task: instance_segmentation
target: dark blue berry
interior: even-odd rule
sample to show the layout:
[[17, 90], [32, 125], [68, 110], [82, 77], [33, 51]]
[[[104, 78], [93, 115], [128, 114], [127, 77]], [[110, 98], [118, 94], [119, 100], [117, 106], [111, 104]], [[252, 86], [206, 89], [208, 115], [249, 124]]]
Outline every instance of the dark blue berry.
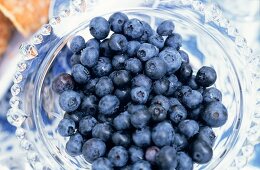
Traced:
[[111, 95], [107, 95], [103, 97], [102, 97], [100, 101], [99, 102], [99, 106], [98, 104], [99, 111], [101, 114], [108, 115], [112, 115], [116, 112], [119, 107], [120, 102], [118, 98], [115, 96]]
[[121, 55], [117, 55], [112, 58], [112, 65], [115, 71], [116, 70], [121, 70], [125, 68], [125, 64], [128, 59], [128, 56], [124, 54], [119, 54]]
[[125, 68], [126, 70], [131, 72], [132, 73], [136, 74], [141, 72], [143, 68], [142, 65], [142, 63], [139, 59], [135, 58], [131, 58], [127, 60], [126, 60], [125, 64]]
[[114, 115], [109, 116], [111, 115], [108, 116], [100, 113], [100, 114], [97, 115], [97, 118], [99, 122], [104, 123], [112, 124], [114, 117]]
[[184, 135], [188, 138], [190, 138], [199, 132], [199, 125], [196, 121], [187, 119], [182, 121], [181, 121], [178, 126], [178, 129], [180, 133]]
[[209, 103], [214, 101], [218, 101], [221, 102], [222, 100], [222, 95], [221, 91], [214, 87], [213, 87], [206, 89], [203, 93], [203, 100], [205, 103]]
[[179, 49], [182, 45], [182, 38], [180, 34], [174, 33], [172, 35], [168, 36], [168, 37], [165, 42], [165, 45], [169, 47], [173, 47], [174, 49], [179, 50]]
[[59, 94], [60, 94], [65, 91], [72, 90], [74, 89], [75, 85], [75, 83], [71, 75], [66, 73], [63, 73], [59, 75], [53, 80], [52, 85], [52, 90]]
[[96, 159], [92, 164], [92, 170], [113, 170], [113, 167], [111, 161], [106, 158], [101, 157], [101, 158]]
[[66, 144], [66, 153], [67, 153], [71, 156], [73, 157], [78, 156], [82, 154], [83, 138], [79, 133], [74, 134], [76, 135], [71, 136], [67, 143]]
[[81, 134], [86, 136], [87, 135], [91, 134], [91, 132], [94, 127], [98, 122], [97, 121], [94, 117], [90, 116], [87, 116], [82, 119], [81, 120], [79, 123], [79, 131]]
[[155, 146], [150, 146], [152, 147], [147, 148], [145, 154], [145, 159], [151, 163], [151, 164], [155, 164], [156, 160], [156, 157], [158, 153], [160, 150], [159, 148]]
[[159, 58], [161, 58], [166, 64], [167, 70], [167, 74], [171, 74], [175, 72], [181, 67], [182, 61], [181, 57], [178, 51], [172, 48], [168, 48], [166, 49], [165, 49], [159, 53]]
[[105, 142], [111, 139], [111, 137], [113, 133], [113, 128], [107, 123], [99, 123], [95, 125], [92, 130], [92, 137], [101, 139], [102, 140]]
[[88, 84], [84, 85], [83, 89], [82, 89], [85, 94], [95, 93], [95, 87], [97, 83], [99, 80], [99, 78], [93, 78], [95, 79], [91, 79], [86, 83]]
[[138, 41], [129, 41], [128, 44], [127, 50], [127, 54], [131, 57], [138, 55], [137, 54], [137, 52], [140, 47], [141, 43]]
[[182, 101], [184, 105], [185, 106], [190, 109], [194, 109], [198, 107], [199, 107], [199, 106], [202, 102], [203, 101], [203, 97], [202, 97], [201, 93], [195, 90], [190, 91], [192, 92], [186, 93], [184, 94], [182, 98]]
[[73, 37], [73, 38], [70, 43], [70, 50], [74, 53], [78, 53], [86, 47], [84, 38], [81, 36], [77, 36]]
[[197, 73], [196, 77], [196, 81], [198, 85], [205, 87], [208, 87], [212, 85], [216, 82], [217, 77], [216, 70], [215, 72], [214, 68], [206, 66], [202, 66], [204, 67], [201, 67]]
[[102, 97], [106, 95], [111, 94], [113, 92], [114, 88], [112, 80], [108, 77], [104, 76], [105, 77], [101, 77], [97, 83], [95, 87], [95, 94], [100, 97]]
[[136, 87], [132, 89], [131, 92], [131, 97], [132, 101], [133, 101], [139, 104], [145, 104], [147, 102], [149, 95], [149, 91], [144, 87]]
[[177, 167], [176, 150], [172, 147], [168, 146], [164, 146], [158, 153], [156, 157], [156, 163], [160, 170], [172, 170], [176, 168]]
[[90, 95], [85, 97], [84, 97], [81, 104], [81, 109], [89, 115], [95, 115], [97, 111], [97, 99], [94, 95]]
[[167, 145], [171, 145], [173, 143], [175, 132], [172, 126], [169, 122], [165, 121], [159, 123], [153, 128], [152, 133], [152, 139], [155, 145], [159, 147], [165, 146]]
[[136, 146], [132, 146], [128, 149], [131, 162], [135, 163], [136, 162], [140, 160], [143, 160], [144, 158], [144, 153], [142, 148]]
[[108, 57], [112, 57], [113, 53], [109, 45], [109, 39], [107, 39], [103, 40], [100, 44], [100, 55], [102, 55]]
[[82, 64], [83, 65], [89, 68], [90, 68], [97, 64], [99, 56], [99, 50], [93, 47], [87, 47], [89, 48], [85, 48], [84, 51], [83, 49], [81, 55], [80, 60]]
[[145, 43], [144, 43], [140, 45], [140, 47], [137, 52], [137, 56], [140, 60], [144, 62], [145, 61], [147, 61], [152, 58], [157, 56], [159, 53], [159, 49], [155, 46], [151, 44]]
[[211, 148], [205, 141], [201, 140], [195, 140], [191, 145], [189, 149], [189, 152], [191, 157], [193, 161], [197, 163], [202, 164], [208, 163], [211, 159], [213, 155], [213, 152]]
[[88, 47], [92, 48], [99, 49], [100, 45], [100, 41], [94, 38], [90, 39], [86, 42], [86, 45], [87, 49]]
[[108, 158], [115, 167], [121, 167], [125, 166], [129, 158], [127, 150], [124, 147], [120, 146], [116, 146], [114, 147], [110, 150], [108, 154]]
[[198, 83], [197, 85], [195, 78], [196, 80], [196, 76], [192, 75], [189, 80], [188, 80], [186, 84], [187, 84], [187, 87], [188, 85], [191, 89], [195, 90], [198, 90], [199, 88]]
[[153, 83], [153, 89], [154, 93], [159, 95], [160, 94], [164, 95], [168, 91], [170, 82], [167, 78], [164, 77], [164, 78], [157, 80]]
[[181, 105], [175, 105], [177, 106], [172, 106], [170, 109], [169, 115], [170, 119], [173, 123], [177, 124], [182, 121], [186, 119], [187, 117], [187, 112], [185, 108]]
[[175, 97], [180, 101], [182, 101], [182, 98], [184, 95], [192, 92], [192, 89], [188, 86], [180, 86], [174, 93], [174, 97]]
[[112, 51], [121, 52], [125, 52], [127, 50], [128, 42], [125, 36], [120, 34], [113, 34], [110, 38], [109, 43], [110, 49], [114, 50]]
[[132, 170], [152, 170], [151, 164], [147, 161], [143, 160], [142, 160], [135, 162], [132, 166]]
[[196, 108], [189, 111], [189, 118], [195, 120], [199, 120], [201, 116], [201, 115], [204, 111], [204, 105], [201, 104], [200, 106]]
[[127, 111], [131, 114], [133, 114], [137, 111], [142, 109], [146, 109], [148, 108], [144, 105], [138, 105], [132, 104], [128, 104], [128, 106]]
[[127, 21], [124, 26], [124, 34], [129, 37], [133, 39], [135, 39], [139, 38], [143, 35], [144, 31], [144, 27], [141, 21], [137, 19], [131, 19]]
[[209, 146], [213, 147], [214, 143], [216, 139], [216, 136], [212, 128], [211, 128], [207, 126], [203, 126], [205, 127], [201, 127], [197, 136], [197, 140], [198, 139], [205, 141]]
[[76, 109], [76, 111], [68, 113], [65, 113], [64, 116], [65, 119], [71, 119], [76, 123], [74, 124], [78, 125], [81, 119], [86, 116], [90, 115], [90, 114], [84, 111], [77, 111]]
[[148, 127], [144, 127], [146, 128], [138, 129], [132, 134], [132, 138], [135, 145], [141, 147], [148, 147], [151, 143], [151, 132], [149, 128]]
[[177, 155], [177, 163], [178, 161], [177, 169], [180, 170], [193, 170], [193, 162], [189, 155], [184, 152], [178, 152]]
[[170, 97], [172, 98], [168, 98], [170, 107], [174, 107], [180, 105], [182, 105], [178, 99], [176, 98]]
[[169, 102], [168, 98], [162, 95], [158, 95], [154, 97], [151, 102], [152, 106], [154, 104], [162, 106], [166, 111], [168, 111], [170, 106], [169, 103]]
[[153, 34], [155, 35], [150, 36], [148, 40], [149, 43], [155, 46], [159, 49], [162, 49], [164, 46], [164, 41], [163, 37], [157, 34]]
[[130, 118], [131, 115], [126, 111], [126, 112], [121, 113], [116, 117], [114, 118], [113, 122], [113, 126], [118, 130], [125, 130], [130, 128], [131, 127], [131, 123]]
[[132, 79], [132, 86], [135, 87], [143, 87], [150, 91], [152, 86], [152, 80], [148, 77], [142, 74], [140, 74], [138, 75]]
[[81, 64], [80, 59], [81, 54], [74, 53], [71, 57], [70, 60], [70, 66], [73, 66], [77, 64]]
[[178, 80], [176, 76], [173, 74], [171, 75], [167, 78], [169, 82], [169, 86], [167, 91], [165, 95], [168, 96], [173, 96], [173, 95], [178, 88], [182, 85]]
[[128, 147], [131, 143], [131, 138], [128, 133], [123, 131], [119, 131], [114, 133], [113, 133], [112, 137], [112, 141], [114, 145], [119, 146]]
[[168, 36], [172, 34], [175, 28], [175, 27], [174, 23], [170, 20], [166, 20], [162, 22], [157, 28], [157, 33], [162, 36]]
[[218, 127], [223, 126], [226, 122], [228, 118], [227, 110], [225, 106], [220, 102], [212, 102], [208, 105], [207, 105], [204, 111], [201, 116], [202, 118], [206, 123], [208, 125], [212, 127]]
[[143, 109], [139, 110], [135, 112], [132, 115], [131, 113], [130, 121], [131, 119], [131, 124], [136, 128], [142, 128], [146, 126], [149, 122], [151, 118], [151, 114], [149, 113], [147, 109]]
[[140, 41], [141, 42], [143, 43], [148, 41], [148, 38], [154, 34], [154, 32], [150, 25], [146, 22], [145, 21], [141, 21], [142, 24], [144, 29], [143, 35], [141, 36]]
[[112, 71], [112, 65], [110, 59], [105, 57], [100, 57], [97, 64], [92, 68], [94, 74], [98, 77], [106, 76], [110, 74]]
[[130, 91], [131, 91], [130, 88], [122, 88], [120, 89], [116, 89], [114, 93], [114, 95], [122, 102], [120, 103], [125, 103], [129, 102], [130, 98], [131, 100]]
[[178, 80], [182, 82], [183, 83], [187, 82], [192, 76], [193, 71], [192, 68], [189, 63], [182, 63], [180, 68], [179, 69], [176, 74], [177, 74], [178, 78]]
[[87, 68], [80, 64], [77, 64], [73, 66], [72, 69], [72, 73], [71, 73], [75, 81], [80, 84], [84, 84], [88, 82], [90, 79], [90, 75], [91, 77], [89, 70]]
[[188, 54], [184, 51], [183, 50], [179, 50], [179, 52], [182, 58], [182, 62], [185, 63], [189, 63], [189, 58]]
[[112, 80], [114, 84], [115, 85], [119, 87], [125, 87], [131, 80], [131, 76], [129, 72], [125, 70], [118, 70], [120, 71], [115, 71], [112, 77]]
[[110, 30], [110, 26], [108, 22], [105, 18], [101, 17], [97, 17], [93, 18], [90, 22], [89, 27], [90, 32], [92, 36], [99, 40], [105, 39], [108, 35]]
[[167, 64], [161, 59], [157, 57], [153, 58], [147, 61], [145, 65], [145, 71], [146, 75], [152, 79], [159, 79], [161, 78], [166, 74], [167, 70]]
[[188, 142], [187, 138], [183, 135], [176, 133], [175, 135], [173, 144], [177, 151], [180, 151], [184, 149], [188, 146]]
[[82, 148], [82, 152], [83, 156], [87, 162], [92, 163], [97, 159], [101, 157], [105, 154], [106, 150], [106, 144], [100, 139], [96, 138], [92, 138], [88, 140], [84, 143], [84, 144]]
[[117, 13], [112, 14], [109, 18], [108, 22], [110, 23], [110, 27], [113, 32], [118, 33], [123, 33], [123, 28], [125, 23], [129, 20], [127, 16], [128, 15], [124, 15], [126, 14], [119, 12], [115, 12]]
[[159, 122], [165, 120], [167, 116], [167, 111], [160, 105], [156, 104], [152, 104], [149, 108], [149, 112], [151, 115], [152, 120], [156, 122]]
[[67, 112], [72, 112], [79, 108], [79, 107], [81, 103], [81, 99], [80, 94], [74, 91], [66, 91], [62, 93], [59, 97], [59, 104], [62, 109], [63, 110]]
[[64, 119], [63, 119], [59, 122], [58, 127], [57, 129], [60, 135], [64, 137], [70, 136], [74, 134], [75, 133], [75, 129], [76, 127], [75, 123], [72, 119], [66, 118]]

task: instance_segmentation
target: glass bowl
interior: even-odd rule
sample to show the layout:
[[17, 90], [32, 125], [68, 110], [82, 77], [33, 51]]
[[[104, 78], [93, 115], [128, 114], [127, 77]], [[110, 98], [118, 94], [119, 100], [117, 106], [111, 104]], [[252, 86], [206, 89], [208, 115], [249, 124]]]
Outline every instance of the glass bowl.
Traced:
[[23, 43], [20, 48], [20, 55], [23, 59], [18, 65], [17, 70], [11, 90], [13, 96], [10, 101], [11, 108], [7, 114], [7, 118], [10, 123], [17, 127], [16, 134], [21, 146], [27, 153], [27, 158], [34, 169], [90, 169], [90, 164], [81, 157], [70, 157], [65, 152], [65, 143], [67, 139], [60, 136], [57, 132], [57, 124], [63, 117], [64, 113], [58, 105], [57, 97], [51, 89], [51, 80], [61, 72], [70, 72], [71, 67], [69, 61], [72, 54], [66, 45], [74, 35], [82, 35], [86, 40], [90, 38], [88, 27], [90, 19], [97, 15], [107, 17], [116, 11], [124, 11], [130, 18], [135, 17], [145, 21], [156, 27], [162, 20], [169, 19], [175, 23], [176, 31], [183, 36], [183, 49], [189, 53], [190, 60], [195, 72], [203, 65], [213, 66], [219, 75], [215, 86], [223, 92], [223, 102], [227, 107], [229, 114], [229, 119], [223, 127], [214, 129], [217, 139], [213, 148], [214, 152], [213, 159], [208, 164], [200, 165], [195, 164], [195, 169], [239, 169], [245, 166], [248, 158], [252, 155], [255, 144], [259, 142], [260, 131], [259, 120], [260, 116], [259, 107], [260, 103], [259, 78], [259, 58], [252, 55], [252, 51], [247, 45], [246, 41], [229, 21], [223, 17], [221, 11], [214, 5], [210, 4], [206, 5], [199, 1], [185, 0], [178, 1], [174, 0], [128, 0], [124, 1], [112, 0], [108, 2], [100, 1], [73, 1], [69, 9], [62, 11], [58, 16], [51, 19], [49, 24], [44, 25], [27, 43]]

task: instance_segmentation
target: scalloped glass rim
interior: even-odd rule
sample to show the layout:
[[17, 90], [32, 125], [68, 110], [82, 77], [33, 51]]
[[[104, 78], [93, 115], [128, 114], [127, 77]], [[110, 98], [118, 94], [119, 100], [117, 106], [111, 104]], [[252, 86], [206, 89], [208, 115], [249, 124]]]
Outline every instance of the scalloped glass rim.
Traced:
[[[243, 52], [244, 48], [247, 53], [249, 59], [244, 62], [244, 59], [240, 59], [244, 63], [250, 64], [253, 58], [251, 55], [251, 50], [247, 47], [245, 39], [241, 37], [236, 29], [229, 22], [229, 21], [224, 19], [220, 20], [221, 12], [216, 6], [212, 5], [207, 6], [209, 11], [205, 11], [204, 4], [198, 1], [192, 1], [190, 0], [184, 1], [185, 0], [172, 4], [172, 1], [162, 1], [159, 3], [167, 3], [167, 5], [179, 6], [183, 6], [189, 8], [191, 7], [196, 9], [197, 11], [201, 13], [205, 12], [206, 16], [206, 20], [210, 21], [214, 21], [215, 23], [211, 22], [210, 24], [214, 24], [221, 25], [223, 29], [224, 27], [228, 27], [227, 35], [229, 35], [231, 39], [235, 41], [239, 49]], [[259, 106], [257, 106], [256, 114], [252, 114], [252, 123], [244, 126], [248, 128], [241, 129], [246, 132], [251, 136], [255, 136], [255, 139], [247, 138], [245, 136], [241, 138], [239, 142], [241, 144], [238, 146], [246, 145], [239, 151], [235, 151], [238, 152], [238, 157], [231, 163], [231, 167], [240, 168], [244, 166], [244, 164], [241, 164], [242, 160], [246, 160], [250, 155], [250, 151], [251, 146], [255, 144], [255, 142], [259, 141], [259, 133], [257, 129], [259, 126]], [[44, 167], [44, 164], [42, 163], [40, 158], [41, 156], [37, 154], [37, 149], [33, 148], [32, 143], [25, 138], [22, 138], [21, 143], [22, 148], [28, 151], [28, 154], [33, 155], [35, 157], [29, 156], [29, 160], [34, 167]], [[13, 88], [13, 96], [18, 96], [21, 91], [22, 83], [24, 80], [20, 81], [21, 77], [19, 75], [19, 83], [16, 83]], [[60, 23], [60, 20], [65, 20], [63, 12], [63, 15], [57, 19], [57, 17], [49, 21], [53, 28], [55, 28], [55, 25]], [[29, 59], [36, 57], [34, 51], [34, 45], [30, 45], [30, 51]], [[253, 82], [258, 78], [253, 77], [257, 71], [253, 70], [252, 77], [248, 77], [249, 81]], [[248, 99], [258, 102], [259, 100], [259, 91], [256, 91], [258, 95]], [[22, 67], [18, 67], [18, 72], [20, 71], [22, 73], [27, 70], [19, 69]], [[82, 7], [78, 6], [74, 11], [78, 11]], [[19, 116], [24, 116], [23, 110], [21, 109], [22, 114]], [[12, 105], [12, 107], [19, 107], [19, 105]], [[153, 6], [156, 7], [156, 2], [159, 4], [157, 0]], [[27, 61], [21, 61], [24, 63], [28, 63], [28, 59]], [[18, 97], [16, 101], [21, 102]], [[206, 14], [210, 11], [214, 13]], [[22, 76], [22, 80], [27, 78]], [[24, 66], [24, 64], [20, 64], [19, 66]], [[257, 101], [253, 99], [257, 97]], [[15, 124], [14, 125], [19, 127], [19, 125]], [[10, 121], [11, 124], [15, 122]], [[69, 12], [72, 13], [73, 9]], [[29, 53], [23, 53], [26, 55]], [[22, 130], [19, 128], [19, 132]], [[33, 152], [35, 154], [29, 154]], [[214, 14], [219, 14], [217, 16]], [[258, 62], [254, 64], [259, 64]], [[226, 162], [229, 164], [231, 162]], [[255, 88], [250, 89], [254, 90]], [[14, 103], [14, 101], [11, 102]]]

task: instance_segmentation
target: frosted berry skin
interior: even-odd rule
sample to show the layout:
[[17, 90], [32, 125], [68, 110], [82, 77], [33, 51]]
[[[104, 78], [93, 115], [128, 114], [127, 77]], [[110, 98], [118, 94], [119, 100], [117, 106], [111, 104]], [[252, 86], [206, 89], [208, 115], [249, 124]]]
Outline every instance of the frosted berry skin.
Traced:
[[83, 156], [87, 161], [91, 163], [95, 161], [97, 159], [103, 156], [104, 156], [104, 155], [106, 151], [106, 146], [104, 142], [100, 139], [96, 138], [92, 138], [92, 139], [87, 140], [84, 144], [82, 148], [82, 152]]
[[72, 76], [71, 75], [66, 73], [63, 73], [59, 75], [53, 80], [52, 85], [52, 87], [53, 91], [54, 91], [59, 94], [60, 94], [65, 91], [72, 90], [74, 89], [75, 85], [75, 83]]
[[92, 163], [92, 170], [113, 170], [113, 166], [110, 160], [109, 160], [106, 158], [102, 157], [97, 159]]
[[169, 122], [166, 121], [158, 123], [153, 129], [152, 132], [152, 139], [154, 144], [159, 147], [170, 145], [173, 143], [175, 132], [172, 126]]
[[169, 20], [166, 20], [162, 22], [157, 28], [157, 33], [162, 36], [168, 36], [172, 34], [174, 30], [175, 26], [173, 22]]
[[182, 170], [192, 170], [193, 168], [193, 162], [189, 155], [184, 152], [178, 152], [177, 155], [177, 163], [178, 161], [177, 169]]
[[120, 34], [113, 34], [110, 38], [109, 42], [109, 46], [113, 51], [120, 52], [125, 52], [127, 49], [128, 42], [125, 36]]
[[132, 163], [133, 161], [133, 163], [144, 159], [144, 152], [142, 148], [138, 147], [133, 145], [134, 146], [132, 146], [128, 149], [129, 153], [129, 156]]
[[82, 154], [82, 148], [84, 139], [83, 138], [79, 133], [74, 134], [76, 135], [71, 136], [69, 140], [66, 144], [66, 153], [67, 153], [71, 156], [73, 157], [78, 156]]
[[201, 67], [197, 73], [196, 78], [196, 80], [197, 84], [204, 87], [208, 87], [212, 85], [216, 82], [217, 76], [216, 72], [212, 67], [204, 66], [202, 68]]
[[172, 35], [168, 36], [167, 40], [166, 38], [165, 44], [166, 46], [171, 47], [177, 50], [179, 50], [182, 45], [182, 39], [181, 35], [177, 33], [173, 33]]
[[59, 134], [64, 137], [72, 136], [75, 132], [75, 128], [76, 128], [75, 122], [71, 119], [70, 118], [67, 118], [63, 119], [59, 122], [58, 127], [57, 129]]
[[108, 154], [108, 158], [115, 167], [123, 167], [127, 162], [129, 158], [127, 150], [124, 147], [120, 146], [116, 146], [114, 147], [110, 150]]
[[98, 106], [99, 110], [100, 113], [106, 115], [110, 115], [114, 114], [117, 110], [119, 106], [120, 102], [118, 98], [115, 96], [111, 95], [107, 95], [103, 97], [102, 97], [99, 102]]
[[79, 107], [81, 103], [81, 98], [80, 94], [74, 91], [70, 91], [72, 90], [68, 91], [65, 91], [60, 95], [59, 100], [59, 104], [62, 110], [66, 111], [67, 112], [72, 112], [79, 108]]
[[167, 70], [166, 71], [166, 66], [165, 62], [161, 59], [157, 57], [153, 58], [147, 61], [145, 65], [145, 72], [147, 76], [154, 80], [160, 79], [161, 78], [166, 74]]
[[70, 45], [70, 50], [75, 53], [79, 53], [80, 51], [86, 47], [85, 41], [83, 37], [81, 36], [76, 36], [71, 40]]
[[137, 19], [131, 19], [127, 21], [124, 26], [124, 35], [125, 35], [133, 39], [137, 39], [141, 37], [143, 35], [144, 31], [144, 27], [141, 21]]
[[177, 167], [176, 150], [172, 147], [168, 146], [164, 146], [158, 153], [156, 157], [156, 164], [158, 165], [159, 169], [164, 170], [171, 169], [171, 168], [175, 169]]
[[117, 12], [115, 13], [110, 16], [108, 21], [110, 25], [111, 30], [116, 33], [123, 33], [124, 24], [129, 20], [127, 16], [128, 15], [124, 15], [126, 14], [119, 12]]
[[159, 53], [159, 51], [157, 47], [151, 44], [146, 43], [142, 43], [144, 44], [141, 44], [137, 52], [137, 56], [140, 60], [144, 62], [145, 61], [147, 61], [152, 58], [157, 56]]
[[80, 61], [82, 64], [83, 65], [89, 68], [90, 68], [97, 64], [99, 55], [99, 50], [93, 47], [90, 47], [83, 49], [80, 57]]
[[193, 161], [201, 164], [204, 164], [208, 162], [212, 159], [213, 153], [212, 149], [211, 148], [205, 141], [201, 140], [195, 140], [190, 146], [189, 152]]
[[101, 17], [97, 17], [93, 18], [90, 22], [89, 29], [92, 36], [99, 40], [105, 39], [108, 35], [110, 30], [110, 26], [108, 21], [105, 18]]
[[75, 81], [80, 84], [84, 84], [88, 82], [90, 79], [90, 73], [88, 69], [82, 65], [81, 64], [77, 64], [73, 66], [72, 69], [72, 75]]
[[151, 165], [148, 161], [142, 160], [141, 160], [137, 162], [132, 165], [132, 169], [138, 169], [147, 170], [151, 170], [152, 168], [151, 169]]

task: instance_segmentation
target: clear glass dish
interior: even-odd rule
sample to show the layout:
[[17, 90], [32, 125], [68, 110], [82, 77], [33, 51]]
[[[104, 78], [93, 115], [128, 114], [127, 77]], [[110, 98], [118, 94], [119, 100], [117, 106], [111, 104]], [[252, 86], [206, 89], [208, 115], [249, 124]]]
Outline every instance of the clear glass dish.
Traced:
[[68, 49], [66, 43], [75, 35], [83, 35], [87, 40], [90, 36], [88, 29], [89, 20], [95, 16], [103, 16], [107, 18], [110, 14], [116, 11], [122, 11], [131, 17], [135, 17], [148, 22], [155, 28], [162, 20], [171, 19], [175, 23], [177, 32], [184, 36], [183, 49], [189, 53], [191, 63], [195, 71], [203, 65], [213, 66], [219, 75], [216, 85], [223, 93], [223, 101], [227, 107], [229, 114], [228, 122], [223, 127], [216, 129], [217, 138], [214, 148], [214, 157], [210, 163], [203, 165], [195, 165], [195, 169], [239, 169], [245, 166], [248, 158], [253, 152], [254, 145], [259, 142], [260, 130], [260, 116], [259, 63], [259, 58], [252, 55], [252, 50], [247, 46], [246, 41], [229, 21], [223, 17], [221, 11], [214, 5], [206, 5], [199, 1], [185, 0], [178, 1], [174, 0], [128, 0], [124, 1], [116, 0], [111, 0], [107, 3], [93, 0], [87, 2], [81, 0], [72, 2], [69, 9], [62, 11], [59, 16], [51, 19], [49, 24], [44, 25], [28, 42], [21, 45], [20, 54], [23, 59], [18, 65], [13, 85], [11, 91], [13, 96], [10, 101], [11, 108], [7, 115], [8, 122], [17, 127], [16, 135], [20, 141], [20, 145], [27, 153], [28, 160], [35, 169], [90, 169], [90, 165], [81, 157], [70, 157], [65, 152], [65, 143], [67, 139], [61, 137], [57, 132], [56, 128], [64, 113], [60, 108], [57, 102], [57, 96], [51, 91], [51, 80], [59, 73], [70, 70], [69, 57], [71, 53]]

